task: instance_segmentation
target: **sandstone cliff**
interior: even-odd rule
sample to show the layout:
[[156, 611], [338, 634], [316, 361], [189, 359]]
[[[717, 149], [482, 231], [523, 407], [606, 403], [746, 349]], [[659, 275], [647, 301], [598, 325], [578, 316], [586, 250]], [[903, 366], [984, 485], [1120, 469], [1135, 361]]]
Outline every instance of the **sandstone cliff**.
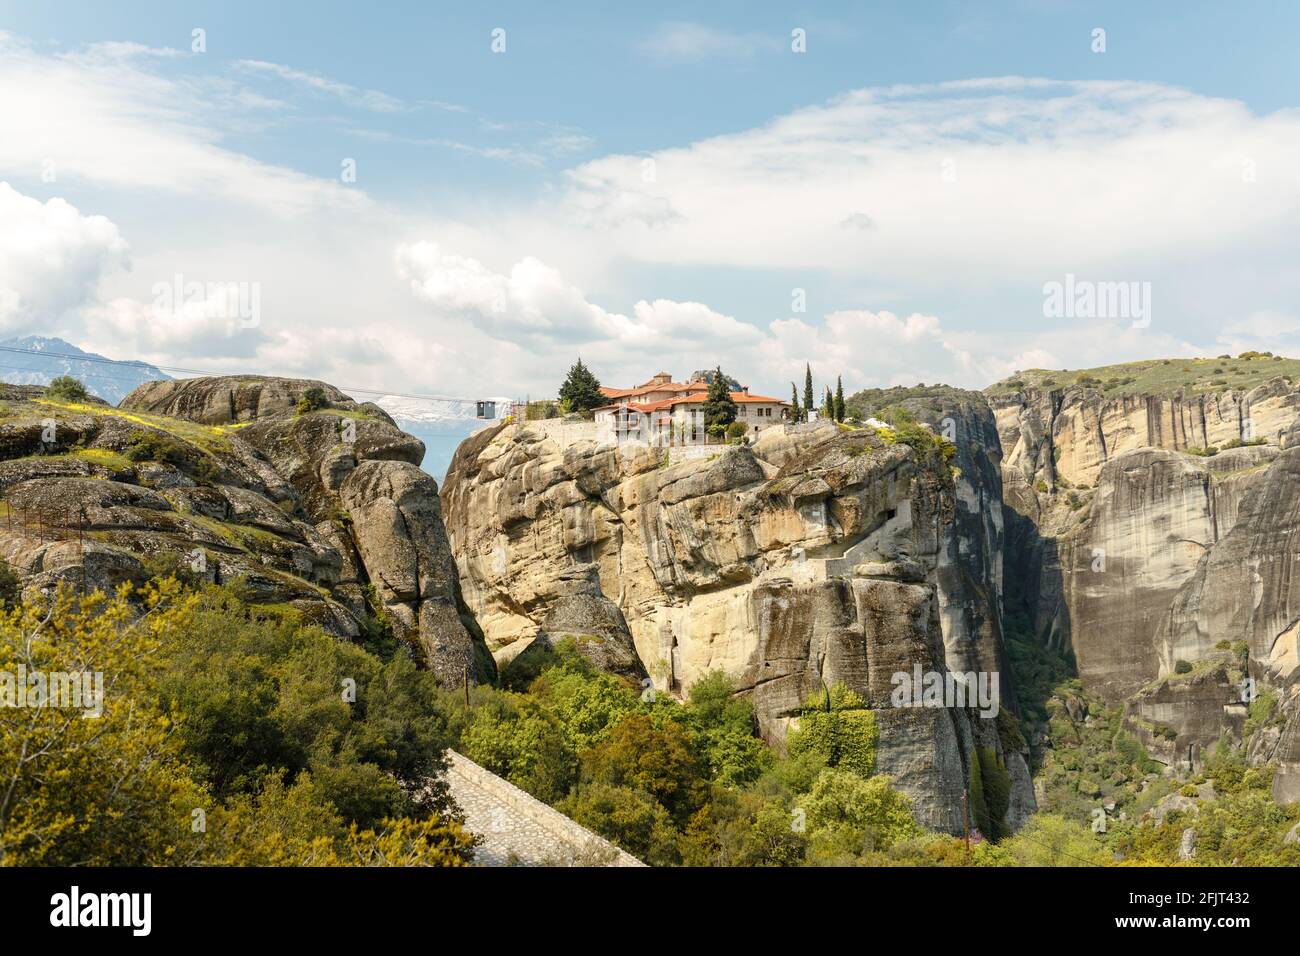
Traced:
[[[395, 636], [410, 643], [446, 684], [494, 678], [494, 665], [463, 602], [441, 518], [437, 484], [417, 466], [424, 448], [375, 405], [357, 403], [324, 383], [248, 376], [146, 383], [113, 408], [100, 402], [70, 403], [47, 399], [41, 389], [0, 386], [0, 493], [6, 513], [0, 524], [0, 551], [30, 588], [47, 589], [61, 581], [84, 588], [112, 588], [170, 562], [212, 581], [245, 580], [252, 600], [277, 613], [292, 613], [344, 637], [358, 637], [362, 624], [378, 616], [390, 620]], [[299, 406], [310, 389], [319, 407]]]
[[1154, 394], [1131, 394], [1093, 382], [1060, 388], [990, 388], [1002, 447], [1007, 526], [1008, 602], [1027, 611], [1043, 641], [1073, 648], [1084, 685], [1128, 709], [1130, 725], [1153, 753], [1172, 766], [1186, 766], [1221, 738], [1242, 740], [1252, 693], [1276, 693], [1281, 717], [1251, 744], [1254, 759], [1278, 764], [1275, 792], [1291, 800], [1300, 795], [1296, 635], [1300, 627], [1300, 610], [1290, 588], [1291, 570], [1300, 548], [1293, 541], [1300, 526], [1300, 490], [1293, 427], [1300, 412], [1300, 389], [1276, 374], [1260, 382], [1222, 390], [1205, 387]]
[[[881, 735], [877, 768], [913, 797], [919, 820], [930, 826], [960, 832], [962, 795], [976, 745], [1001, 754], [1013, 778], [1012, 827], [1033, 809], [1025, 756], [1002, 741], [996, 722], [964, 709], [891, 707], [892, 675], [915, 668], [937, 673], [997, 659], [1000, 500], [991, 520], [980, 498], [1001, 499], [994, 470], [986, 483], [975, 468], [957, 482], [939, 453], [884, 440], [870, 427], [847, 433], [827, 423], [768, 430], [753, 446], [706, 449], [706, 456], [675, 461], [663, 450], [620, 450], [584, 440], [564, 441], [539, 424], [501, 425], [467, 439], [453, 459], [441, 496], [465, 596], [494, 652], [504, 661], [543, 636], [573, 632], [590, 652], [613, 657], [633, 652], [658, 687], [680, 693], [710, 670], [723, 669], [753, 698], [764, 737], [778, 743], [803, 701], [834, 683], [845, 683], [876, 709]], [[587, 597], [615, 608], [596, 635], [566, 610], [577, 579]], [[977, 541], [959, 542], [953, 525], [962, 509], [982, 530]], [[972, 615], [990, 626], [968, 630]], [[986, 432], [994, 436], [991, 416], [984, 410]]]

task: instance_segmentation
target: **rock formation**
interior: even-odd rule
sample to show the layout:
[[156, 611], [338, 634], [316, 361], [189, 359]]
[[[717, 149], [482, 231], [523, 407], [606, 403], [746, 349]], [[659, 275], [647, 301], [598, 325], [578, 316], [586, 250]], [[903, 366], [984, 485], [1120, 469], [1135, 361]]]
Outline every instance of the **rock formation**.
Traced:
[[446, 684], [494, 679], [494, 664], [463, 601], [440, 513], [437, 484], [417, 467], [424, 449], [374, 404], [358, 404], [327, 384], [290, 379], [231, 377], [145, 383], [115, 408], [98, 401], [70, 404], [47, 400], [40, 388], [0, 386], [0, 491], [7, 513], [0, 527], [0, 552], [21, 575], [26, 588], [49, 589], [61, 581], [85, 589], [144, 580], [164, 560], [213, 581], [244, 580], [251, 601], [279, 613], [291, 612], [342, 637], [358, 637], [362, 623], [377, 614], [390, 620], [395, 636], [420, 648], [420, 656]]
[[[961, 798], [976, 745], [1000, 753], [1013, 779], [1012, 826], [1034, 807], [1024, 754], [1003, 744], [996, 722], [968, 708], [898, 708], [891, 700], [895, 673], [974, 671], [999, 659], [1000, 496], [996, 470], [973, 468], [956, 481], [936, 442], [928, 451], [886, 440], [869, 427], [847, 433], [826, 423], [767, 430], [753, 446], [720, 447], [706, 457], [680, 457], [661, 449], [616, 449], [585, 440], [562, 442], [528, 423], [500, 425], [468, 439], [457, 451], [443, 488], [443, 508], [466, 599], [498, 659], [509, 660], [541, 637], [552, 640], [580, 629], [581, 614], [572, 613], [574, 580], [582, 580], [583, 600], [600, 602], [604, 647], [620, 647], [624, 620], [640, 661], [658, 687], [682, 694], [709, 670], [722, 669], [754, 700], [763, 736], [779, 744], [804, 701], [837, 682], [856, 690], [876, 712], [881, 732], [877, 766], [913, 797], [918, 819], [932, 827], [961, 831]], [[969, 422], [995, 437], [992, 419], [983, 403], [971, 406]]]
[[1300, 666], [1295, 643], [1300, 629], [1300, 595], [1291, 592], [1291, 568], [1300, 556], [1300, 451], [1295, 442], [1300, 390], [1276, 376], [1247, 389], [1110, 397], [1088, 384], [1056, 389], [990, 390], [1003, 452], [1003, 478], [1007, 525], [1007, 580], [1017, 584], [1007, 599], [1025, 610], [1046, 641], [1073, 648], [1086, 687], [1127, 708], [1130, 725], [1154, 754], [1171, 766], [1199, 765], [1199, 754], [1222, 738], [1241, 740], [1252, 695], [1266, 691], [1280, 697], [1282, 720], [1250, 746], [1253, 760], [1276, 763], [1275, 794], [1290, 800], [1300, 796]]

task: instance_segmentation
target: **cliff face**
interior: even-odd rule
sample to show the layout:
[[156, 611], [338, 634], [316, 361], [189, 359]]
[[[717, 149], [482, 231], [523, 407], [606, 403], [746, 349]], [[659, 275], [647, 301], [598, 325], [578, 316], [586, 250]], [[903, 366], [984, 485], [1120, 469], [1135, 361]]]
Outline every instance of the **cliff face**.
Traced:
[[[884, 441], [870, 428], [846, 433], [828, 423], [769, 430], [752, 446], [720, 448], [712, 456], [671, 462], [660, 449], [629, 452], [555, 437], [541, 426], [507, 424], [470, 438], [456, 453], [441, 495], [465, 596], [493, 650], [502, 660], [519, 653], [540, 636], [576, 633], [582, 647], [631, 648], [658, 687], [682, 693], [709, 670], [724, 669], [755, 703], [764, 737], [780, 742], [803, 701], [840, 681], [859, 693], [876, 712], [881, 734], [877, 766], [913, 797], [920, 821], [959, 833], [962, 795], [976, 745], [1002, 753], [1013, 778], [1012, 826], [1034, 806], [1024, 754], [1005, 750], [994, 721], [962, 708], [891, 707], [892, 675], [920, 670], [940, 674], [998, 658], [999, 524], [970, 505], [999, 495], [995, 480], [985, 487], [975, 467], [956, 482], [938, 454]], [[614, 605], [625, 625], [592, 636], [573, 615], [559, 622], [578, 578], [586, 595]], [[963, 520], [973, 532], [964, 541], [953, 529]], [[983, 425], [992, 435], [992, 420], [985, 409]]]
[[1276, 793], [1297, 796], [1297, 658], [1295, 645], [1300, 609], [1290, 588], [1291, 568], [1299, 555], [1300, 503], [1294, 425], [1300, 410], [1300, 392], [1282, 377], [1251, 388], [1217, 393], [1105, 397], [1089, 386], [1047, 391], [1035, 388], [992, 397], [1004, 452], [1003, 477], [1008, 527], [1008, 578], [1022, 582], [1010, 598], [1027, 611], [1045, 640], [1073, 647], [1084, 684], [1113, 702], [1126, 703], [1131, 725], [1157, 756], [1183, 767], [1222, 737], [1242, 737], [1248, 709], [1247, 677], [1280, 700], [1283, 722], [1270, 732], [1272, 744], [1251, 743], [1254, 758], [1277, 763]]
[[[401, 432], [381, 408], [358, 403], [323, 383], [286, 379], [236, 377], [146, 383], [115, 408], [98, 402], [75, 404], [49, 401], [40, 389], [0, 386], [0, 492], [8, 513], [0, 526], [0, 551], [30, 588], [47, 589], [61, 581], [89, 589], [145, 579], [157, 560], [168, 560], [210, 580], [245, 579], [253, 602], [299, 615], [342, 637], [358, 637], [362, 620], [375, 611], [387, 615], [397, 637], [418, 646], [423, 658], [445, 683], [490, 679], [495, 669], [462, 599], [442, 520], [436, 482], [417, 467], [423, 453], [421, 442]], [[300, 411], [297, 405], [310, 388], [318, 388], [326, 406]]]

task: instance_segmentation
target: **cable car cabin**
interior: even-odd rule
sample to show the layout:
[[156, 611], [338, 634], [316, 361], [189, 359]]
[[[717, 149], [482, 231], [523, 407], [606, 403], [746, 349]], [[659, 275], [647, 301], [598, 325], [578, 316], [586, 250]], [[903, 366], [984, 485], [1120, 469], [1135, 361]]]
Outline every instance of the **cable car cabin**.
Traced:
[[477, 401], [476, 406], [476, 417], [479, 419], [496, 419], [495, 401]]

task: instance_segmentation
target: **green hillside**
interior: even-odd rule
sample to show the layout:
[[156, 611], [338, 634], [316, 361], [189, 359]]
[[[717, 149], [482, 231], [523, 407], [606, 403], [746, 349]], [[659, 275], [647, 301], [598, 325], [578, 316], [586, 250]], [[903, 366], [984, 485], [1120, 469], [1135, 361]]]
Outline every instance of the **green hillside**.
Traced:
[[991, 396], [1016, 392], [1027, 388], [1050, 389], [1078, 385], [1090, 386], [1112, 397], [1130, 394], [1169, 396], [1181, 391], [1190, 394], [1249, 389], [1280, 376], [1294, 382], [1300, 377], [1300, 359], [1290, 359], [1264, 352], [1243, 352], [1237, 357], [1154, 359], [1091, 368], [1066, 370], [1027, 369], [986, 388], [985, 393]]

